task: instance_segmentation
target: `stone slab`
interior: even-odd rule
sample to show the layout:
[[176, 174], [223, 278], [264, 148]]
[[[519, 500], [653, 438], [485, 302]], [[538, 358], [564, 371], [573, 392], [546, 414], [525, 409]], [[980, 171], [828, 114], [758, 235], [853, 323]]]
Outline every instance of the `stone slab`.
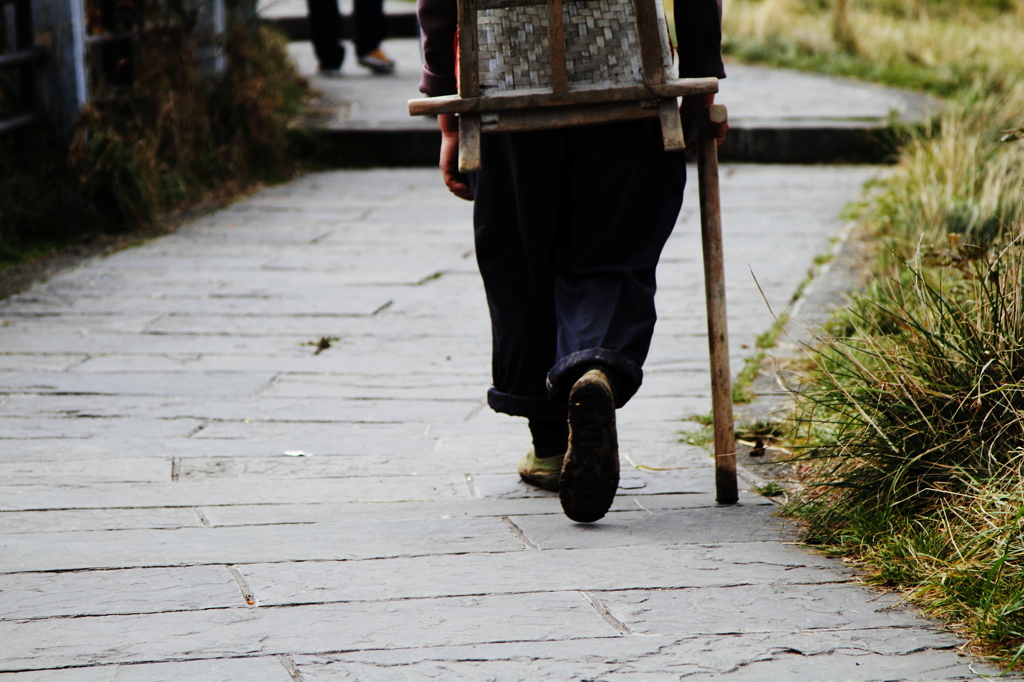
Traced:
[[19, 354], [0, 354], [0, 372], [13, 371], [39, 371], [46, 372], [67, 370], [81, 363], [87, 359], [88, 355], [68, 353], [47, 355], [23, 353]]
[[[261, 605], [279, 605], [382, 600], [487, 594], [507, 594], [578, 590], [620, 590], [624, 585], [637, 589], [654, 590], [756, 584], [816, 585], [850, 580], [832, 568], [793, 552], [783, 556], [769, 550], [773, 547], [762, 542], [756, 549], [769, 549], [754, 571], [746, 564], [734, 564], [719, 547], [679, 546], [645, 546], [632, 549], [628, 566], [620, 562], [621, 552], [618, 548], [579, 549], [385, 559], [373, 561], [278, 563], [239, 566]], [[537, 575], [545, 576], [539, 583]]]
[[680, 590], [600, 592], [597, 597], [634, 634], [729, 634], [779, 631], [783, 632], [844, 629], [922, 627], [928, 622], [922, 617], [907, 610], [893, 608], [903, 602], [898, 595], [876, 593], [857, 585], [804, 585], [798, 591], [783, 586], [766, 584]]
[[[426, 600], [406, 600], [371, 604], [355, 603], [279, 608], [244, 608], [138, 615], [0, 622], [0, 641], [4, 641], [4, 655], [0, 661], [0, 670], [6, 671], [61, 666], [211, 658], [227, 655], [257, 656], [315, 654], [349, 650], [395, 648], [416, 640], [422, 646], [564, 639], [605, 636], [613, 637], [618, 634], [579, 592], [528, 595], [505, 595]], [[60, 641], [60, 651], [39, 648], [39, 642]]]
[[464, 475], [445, 476], [355, 477], [324, 480], [275, 481], [271, 480], [249, 481], [220, 480], [150, 484], [143, 488], [135, 484], [118, 483], [104, 484], [0, 486], [0, 510], [23, 511], [57, 509], [93, 509], [119, 507], [187, 507], [230, 504], [275, 504], [322, 500], [353, 502], [379, 502], [445, 500], [467, 499], [469, 491]]
[[186, 334], [177, 335], [149, 334], [134, 335], [110, 333], [81, 335], [73, 332], [39, 334], [35, 332], [0, 334], [0, 353], [31, 354], [66, 354], [72, 347], [77, 352], [90, 355], [102, 355], [119, 353], [146, 357], [152, 355], [194, 356], [202, 354], [225, 355], [237, 354], [246, 355], [282, 355], [305, 356], [311, 352], [299, 344], [309, 340], [306, 335], [297, 334], [294, 340], [275, 336], [261, 337], [222, 335], [198, 336]]
[[[516, 498], [512, 499], [483, 499], [467, 501], [439, 501], [425, 502], [407, 501], [386, 503], [364, 502], [339, 503], [330, 501], [315, 503], [269, 505], [257, 504], [202, 507], [202, 511], [212, 525], [248, 525], [282, 523], [318, 523], [343, 517], [354, 523], [361, 522], [368, 525], [376, 521], [396, 521], [409, 520], [536, 515], [561, 517], [560, 506], [551, 498]], [[612, 511], [652, 511], [717, 508], [713, 493], [698, 494], [649, 496], [641, 499], [625, 491], [613, 501]], [[765, 498], [741, 491], [741, 502], [746, 505], [760, 505], [774, 510], [773, 505]]]
[[0, 620], [16, 620], [122, 614], [153, 613], [229, 607], [245, 605], [242, 594], [233, 576], [222, 566], [197, 566], [185, 569], [171, 568], [44, 573], [0, 574]]
[[[73, 416], [54, 415], [50, 417], [18, 417], [0, 416], [0, 430], [7, 439], [53, 438], [55, 434], [60, 438], [70, 439], [81, 438], [131, 438], [143, 432], [153, 438], [185, 438], [202, 426], [202, 420], [187, 418], [174, 418], [158, 419], [133, 417], [111, 418], [93, 418], [85, 414]], [[80, 404], [84, 409], [87, 402], [83, 400]], [[6, 404], [0, 403], [0, 408], [5, 408]]]
[[[398, 450], [418, 459], [427, 457], [434, 449], [436, 440], [431, 434], [431, 425], [423, 423], [384, 424], [358, 423], [334, 423], [222, 422], [214, 422], [190, 438], [179, 436], [140, 438], [138, 431], [118, 437], [63, 438], [53, 436], [55, 421], [49, 420], [50, 430], [44, 438], [16, 437], [0, 439], [0, 449], [6, 462], [60, 461], [118, 459], [144, 454], [146, 458], [207, 457], [277, 457], [288, 451], [305, 451], [317, 456], [343, 455], [350, 456], [392, 455]], [[193, 430], [203, 424], [192, 422]]]
[[[672, 476], [664, 472], [626, 471], [620, 477], [619, 492], [637, 496], [696, 493], [706, 489], [708, 476], [703, 475], [707, 468], [705, 462], [694, 461], [692, 465], [697, 472], [685, 476], [680, 472], [672, 472]], [[556, 498], [558, 494], [538, 489], [525, 483], [509, 473], [503, 474], [472, 474], [467, 479], [471, 484], [471, 494], [476, 498]]]
[[16, 682], [178, 682], [185, 680], [192, 682], [223, 682], [227, 680], [250, 680], [264, 682], [294, 682], [294, 678], [276, 657], [239, 657], [227, 658], [124, 665], [112, 664], [10, 673], [0, 673], [0, 679]]
[[[324, 656], [298, 656], [295, 661], [305, 680], [315, 682], [338, 680], [399, 680], [414, 676], [459, 680], [498, 679], [690, 680], [732, 679], [731, 675], [766, 674], [742, 679], [854, 682], [889, 680], [976, 680], [993, 671], [980, 666], [978, 671], [951, 649], [960, 642], [946, 633], [914, 628], [822, 631], [813, 640], [800, 632], [734, 636], [694, 637], [653, 636], [571, 640], [559, 642], [504, 643], [457, 647], [357, 652]], [[782, 676], [771, 676], [772, 666], [778, 662]], [[833, 678], [829, 672], [834, 669], [841, 674]]]
[[269, 372], [209, 372], [200, 374], [139, 372], [129, 373], [102, 373], [94, 372], [87, 375], [69, 372], [0, 372], [0, 392], [47, 393], [89, 395], [147, 395], [154, 396], [181, 395], [226, 398], [253, 396], [275, 376]]
[[88, 531], [103, 530], [196, 528], [203, 525], [195, 509], [178, 507], [153, 509], [102, 509], [25, 512], [0, 511], [0, 535], [23, 533], [53, 533], [71, 531]]
[[[91, 395], [41, 394], [21, 394], [0, 405], [0, 417], [13, 420], [50, 417], [56, 420], [88, 419], [98, 422], [136, 419], [144, 423], [153, 420], [194, 420], [202, 422], [234, 422], [248, 425], [257, 422], [293, 423], [299, 432], [307, 425], [353, 423], [403, 423], [459, 422], [482, 406], [481, 399], [433, 400], [426, 397], [418, 399], [367, 399], [351, 398], [328, 400], [313, 398], [281, 398], [245, 395], [237, 395], [228, 400], [215, 396], [200, 395], [177, 395], [113, 394], [100, 400]], [[176, 382], [167, 382], [170, 386], [183, 393], [188, 387], [189, 374], [180, 373]], [[224, 391], [232, 390], [229, 385]]]
[[677, 511], [633, 511], [611, 512], [600, 521], [592, 524], [570, 524], [555, 516], [513, 516], [512, 520], [532, 543], [542, 549], [570, 549], [600, 547], [619, 547], [655, 544], [692, 544], [757, 542], [780, 538], [782, 522], [773, 518], [774, 507], [736, 505]]
[[310, 524], [288, 524], [222, 527], [20, 534], [0, 537], [0, 574], [32, 571], [151, 567], [265, 562], [277, 560], [300, 561], [361, 559], [436, 553], [522, 551], [523, 544], [501, 520], [488, 518], [409, 520], [370, 526], [339, 521]]
[[[74, 296], [59, 296], [42, 291], [8, 300], [3, 308], [26, 314], [47, 311], [56, 311], [77, 314], [125, 314], [130, 315], [172, 313], [186, 313], [200, 309], [209, 313], [258, 314], [288, 309], [294, 314], [370, 315], [389, 303], [394, 293], [387, 285], [349, 287], [344, 298], [324, 298], [315, 291], [308, 290], [292, 295], [254, 295], [244, 292], [219, 294], [215, 292], [205, 295], [180, 293], [131, 295], [130, 291], [123, 291], [118, 295], [89, 295], [85, 292], [79, 292]], [[167, 261], [172, 262], [179, 258], [168, 256]]]
[[[244, 480], [294, 480], [378, 476], [415, 476], [421, 474], [414, 462], [411, 469], [408, 459], [392, 455], [368, 455], [364, 456], [324, 455], [298, 456], [280, 454], [269, 457], [198, 457], [182, 458], [178, 465], [178, 480], [183, 482], [219, 479]], [[421, 461], [423, 473], [456, 472], [463, 463], [456, 460], [440, 466]]]
[[167, 482], [171, 480], [172, 465], [170, 459], [154, 458], [129, 458], [96, 460], [58, 461], [0, 461], [0, 480], [5, 485], [72, 485], [82, 483], [150, 483]]

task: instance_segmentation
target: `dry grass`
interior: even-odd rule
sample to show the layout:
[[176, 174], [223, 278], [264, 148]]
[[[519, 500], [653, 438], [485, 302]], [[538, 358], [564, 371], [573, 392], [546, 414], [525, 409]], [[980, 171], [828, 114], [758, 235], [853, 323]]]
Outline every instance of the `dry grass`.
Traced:
[[897, 85], [927, 89], [946, 96], [969, 84], [983, 84], [987, 88], [996, 87], [1024, 72], [1024, 50], [1020, 49], [1024, 26], [1024, 1], [958, 3], [915, 0], [725, 0], [724, 19], [727, 52], [740, 58], [864, 77]]

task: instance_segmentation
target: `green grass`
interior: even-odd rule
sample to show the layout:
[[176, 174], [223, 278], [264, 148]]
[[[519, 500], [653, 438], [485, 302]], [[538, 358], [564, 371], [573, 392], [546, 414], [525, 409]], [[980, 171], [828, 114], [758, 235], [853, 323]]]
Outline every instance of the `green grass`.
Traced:
[[755, 487], [755, 491], [762, 496], [771, 498], [780, 496], [785, 494], [785, 489], [783, 485], [777, 482], [769, 482]]
[[940, 96], [954, 95], [964, 83], [976, 80], [983, 76], [973, 64], [966, 63], [936, 72], [927, 67], [909, 63], [897, 63], [879, 64], [862, 55], [850, 54], [840, 51], [824, 53], [813, 51], [797, 42], [774, 35], [765, 40], [752, 39], [731, 35], [723, 42], [723, 51], [726, 55], [743, 61], [808, 71], [837, 76], [852, 77], [917, 90], [927, 91]]
[[679, 442], [698, 447], [708, 447], [714, 440], [714, 429], [713, 425], [702, 425], [698, 429], [691, 431], [684, 431], [680, 437]]

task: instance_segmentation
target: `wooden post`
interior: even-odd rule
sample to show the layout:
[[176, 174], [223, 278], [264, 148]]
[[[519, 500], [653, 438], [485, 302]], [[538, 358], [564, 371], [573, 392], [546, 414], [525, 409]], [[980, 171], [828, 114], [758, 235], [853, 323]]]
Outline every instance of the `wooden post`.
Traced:
[[713, 125], [727, 122], [727, 111], [723, 105], [713, 105], [701, 114], [698, 147], [698, 177], [707, 306], [708, 332], [711, 366], [714, 429], [716, 484], [716, 500], [724, 505], [738, 502], [735, 454], [735, 441], [729, 356], [719, 186], [717, 140], [709, 132]]
[[684, 132], [682, 128], [679, 106], [676, 98], [662, 100], [658, 106], [664, 148], [668, 151], [680, 151], [685, 150]]
[[37, 72], [40, 76], [36, 92], [42, 111], [65, 142], [70, 142], [74, 132], [74, 123], [82, 107], [86, 106], [89, 98], [85, 59], [85, 22], [83, 0], [32, 0], [32, 18], [36, 44], [47, 51], [46, 60]]
[[460, 114], [459, 119], [459, 152], [458, 165], [459, 171], [463, 173], [478, 172], [482, 169], [481, 148], [481, 138], [482, 130], [480, 114]]

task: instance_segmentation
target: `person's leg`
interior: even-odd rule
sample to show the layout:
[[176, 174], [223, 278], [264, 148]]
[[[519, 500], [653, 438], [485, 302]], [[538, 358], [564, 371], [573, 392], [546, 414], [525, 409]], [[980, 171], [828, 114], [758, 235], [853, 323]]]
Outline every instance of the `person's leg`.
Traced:
[[642, 366], [648, 352], [656, 319], [654, 297], [656, 288], [655, 271], [662, 250], [677, 220], [685, 181], [685, 166], [681, 155], [665, 153], [657, 120], [568, 130], [566, 181], [570, 187], [572, 211], [566, 228], [571, 233], [566, 250], [560, 253], [554, 287], [558, 334], [557, 359], [548, 376], [549, 389], [556, 396], [566, 396], [576, 380], [592, 367], [602, 367], [612, 380], [617, 406], [622, 407], [637, 390], [642, 380]]
[[328, 71], [335, 71], [341, 68], [345, 55], [345, 50], [340, 41], [342, 22], [338, 7], [337, 0], [307, 0], [308, 17], [311, 33], [311, 40], [321, 70]]
[[681, 156], [665, 154], [656, 120], [576, 129], [567, 133], [566, 180], [571, 211], [563, 225], [569, 236], [556, 257], [555, 306], [558, 324], [557, 359], [547, 378], [553, 397], [568, 394], [569, 443], [559, 481], [559, 495], [564, 513], [577, 522], [593, 522], [605, 516], [613, 501], [619, 484], [619, 459], [615, 410], [635, 393], [642, 379], [642, 365], [648, 352], [656, 317], [654, 305], [655, 270], [663, 247], [675, 223], [681, 205], [685, 168]]
[[388, 74], [393, 72], [395, 68], [395, 62], [384, 53], [380, 46], [385, 36], [385, 26], [383, 8], [383, 0], [355, 0], [354, 9], [354, 39], [357, 57], [360, 64], [370, 69], [376, 74]]
[[354, 40], [357, 56], [363, 56], [376, 50], [382, 42], [384, 37], [384, 27], [383, 0], [354, 0]]
[[475, 196], [474, 218], [476, 254], [486, 293], [492, 324], [492, 363], [493, 385], [488, 394], [488, 403], [498, 412], [535, 419], [565, 419], [565, 401], [551, 402], [546, 385], [546, 375], [556, 359], [556, 337], [553, 298], [553, 256], [559, 208], [557, 188], [560, 164], [561, 131], [484, 136], [482, 142], [483, 170], [472, 178]]
[[[555, 359], [555, 320], [552, 297], [552, 258], [558, 205], [556, 173], [561, 138], [559, 134], [484, 136], [482, 153], [485, 159], [483, 170], [470, 178], [475, 192], [474, 220], [477, 257], [491, 313], [493, 386], [488, 393], [488, 402], [495, 411], [528, 418], [534, 449], [519, 462], [517, 469], [524, 482], [556, 492], [568, 441], [565, 401], [551, 401], [546, 387], [546, 375]], [[548, 161], [540, 167], [534, 164], [540, 154]], [[546, 210], [535, 216], [532, 207], [539, 205]]]

